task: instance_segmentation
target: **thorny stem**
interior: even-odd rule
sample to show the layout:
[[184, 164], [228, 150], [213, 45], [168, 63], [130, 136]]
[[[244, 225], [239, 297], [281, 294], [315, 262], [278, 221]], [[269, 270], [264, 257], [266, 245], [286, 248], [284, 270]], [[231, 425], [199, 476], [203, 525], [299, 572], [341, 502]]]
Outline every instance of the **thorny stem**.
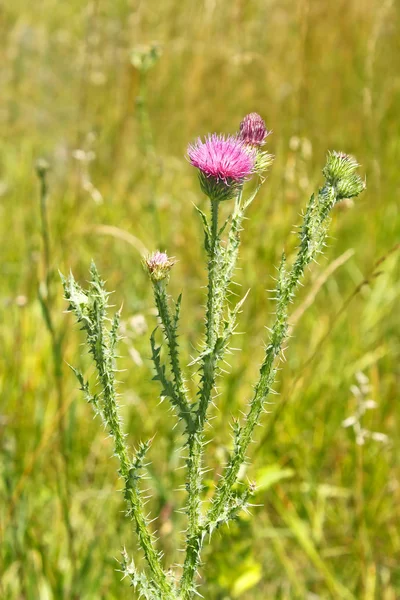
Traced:
[[201, 529], [202, 462], [203, 446], [203, 432], [207, 410], [215, 380], [215, 359], [213, 352], [217, 335], [216, 322], [216, 307], [219, 300], [216, 286], [219, 262], [220, 245], [218, 231], [218, 224], [219, 202], [215, 201], [211, 203], [211, 222], [209, 246], [208, 277], [208, 291], [206, 311], [206, 323], [205, 348], [203, 355], [201, 386], [199, 393], [199, 399], [198, 408], [195, 414], [195, 419], [194, 431], [189, 434], [188, 443], [188, 457], [187, 461], [188, 471], [188, 482], [187, 486], [188, 498], [187, 514], [188, 512], [187, 547], [180, 588], [183, 599], [188, 599], [192, 597], [194, 576], [199, 562], [199, 541]]
[[[95, 357], [100, 381], [104, 396], [103, 401], [103, 413], [105, 422], [114, 440], [115, 452], [120, 464], [120, 474], [125, 483], [124, 497], [128, 506], [128, 513], [135, 520], [137, 533], [147, 561], [155, 581], [163, 592], [170, 592], [165, 575], [161, 568], [157, 553], [153, 547], [152, 540], [144, 516], [143, 505], [136, 484], [132, 461], [129, 457], [124, 437], [121, 427], [121, 421], [116, 400], [115, 381], [113, 367], [113, 357], [106, 357], [104, 351], [104, 330], [99, 328], [98, 353]], [[100, 305], [99, 308], [99, 321], [104, 319]], [[119, 317], [119, 314], [115, 321], [115, 331]]]
[[199, 392], [199, 400], [197, 412], [196, 433], [202, 433], [205, 423], [207, 410], [215, 382], [215, 374], [216, 364], [215, 347], [218, 336], [218, 327], [220, 316], [221, 295], [222, 291], [219, 283], [221, 270], [223, 265], [222, 261], [221, 250], [218, 228], [218, 222], [219, 202], [213, 201], [211, 204], [211, 219], [209, 256], [208, 267], [208, 291], [206, 313], [206, 325], [205, 348], [202, 354], [203, 357], [201, 367], [202, 374], [201, 379], [201, 386]]
[[219, 333], [224, 308], [227, 303], [227, 299], [226, 295], [228, 290], [237, 261], [240, 239], [241, 226], [244, 215], [244, 208], [242, 204], [243, 184], [239, 189], [236, 197], [234, 210], [232, 216], [232, 220], [226, 248], [219, 247], [222, 255], [222, 261], [219, 285], [220, 291], [216, 299], [215, 316], [215, 330]]
[[201, 551], [204, 539], [207, 533], [211, 533], [220, 523], [232, 498], [232, 492], [236, 482], [241, 465], [245, 462], [247, 450], [252, 440], [252, 436], [255, 428], [260, 419], [264, 404], [275, 378], [276, 371], [275, 362], [282, 352], [282, 346], [287, 334], [288, 307], [293, 298], [296, 289], [307, 265], [313, 260], [323, 247], [327, 226], [326, 220], [336, 200], [334, 187], [326, 185], [319, 193], [317, 198], [311, 197], [300, 233], [300, 243], [297, 257], [289, 274], [286, 274], [286, 260], [283, 254], [277, 286], [277, 311], [265, 357], [260, 369], [260, 376], [243, 426], [238, 428], [235, 432], [235, 443], [233, 452], [215, 491], [211, 506], [208, 512], [204, 523], [197, 533], [197, 538], [192, 540], [192, 545], [196, 550], [196, 563], [191, 566], [193, 576], [199, 564]]
[[[206, 342], [201, 369], [202, 373], [196, 424], [196, 433], [190, 437], [188, 442], [189, 452], [188, 465], [189, 471], [188, 504], [195, 504], [192, 513], [196, 514], [197, 503], [190, 497], [194, 494], [199, 495], [202, 490], [202, 474], [203, 432], [207, 416], [207, 412], [216, 378], [218, 363], [222, 358], [223, 352], [228, 338], [233, 332], [234, 322], [230, 323], [226, 338], [223, 344], [218, 344], [223, 338], [218, 338], [224, 308], [227, 303], [226, 295], [236, 264], [240, 240], [241, 227], [245, 209], [251, 202], [255, 194], [249, 199], [246, 205], [242, 206], [243, 185], [241, 186], [235, 199], [235, 205], [226, 248], [221, 247], [218, 228], [218, 215], [219, 203], [211, 200], [211, 227], [209, 227], [210, 236], [206, 247], [209, 257], [208, 269], [209, 277], [206, 316]], [[206, 529], [201, 523], [199, 511], [199, 517], [193, 526], [188, 528], [187, 551], [181, 583], [181, 591], [187, 594], [184, 598], [190, 598], [190, 592], [193, 588], [193, 580], [200, 561], [200, 553]]]
[[[220, 233], [218, 229], [218, 216], [219, 202], [211, 202], [211, 218], [210, 237], [207, 249], [209, 257], [208, 269], [209, 275], [207, 307], [206, 312], [206, 342], [201, 369], [202, 373], [195, 433], [188, 441], [189, 453], [188, 464], [189, 470], [188, 503], [196, 503], [191, 499], [192, 489], [198, 495], [202, 490], [202, 474], [203, 432], [207, 416], [207, 412], [216, 378], [218, 363], [221, 359], [229, 337], [232, 333], [234, 328], [234, 319], [230, 322], [224, 338], [219, 338], [220, 326], [224, 308], [227, 304], [227, 292], [237, 261], [241, 228], [245, 210], [254, 198], [256, 191], [246, 204], [242, 206], [243, 185], [241, 186], [235, 199], [235, 205], [226, 248], [222, 247], [220, 243]], [[181, 590], [189, 593], [188, 598], [193, 587], [193, 580], [200, 561], [200, 553], [206, 530], [201, 523], [200, 512], [199, 517], [195, 526], [188, 529], [191, 533], [187, 540], [187, 551], [181, 583]], [[189, 485], [193, 479], [193, 487]]]
[[225, 292], [231, 280], [236, 263], [240, 240], [241, 227], [244, 215], [244, 211], [242, 204], [243, 186], [241, 186], [235, 199], [235, 204], [232, 216], [232, 222], [228, 238], [228, 244], [226, 250], [226, 267], [224, 271], [224, 277], [223, 286]]
[[215, 317], [216, 319], [215, 309], [218, 299], [218, 292], [216, 288], [217, 271], [220, 247], [219, 249], [218, 223], [219, 207], [219, 201], [211, 201], [211, 235], [208, 268], [208, 290], [206, 314], [206, 348], [211, 349], [214, 345], [217, 334], [216, 328], [214, 325]]
[[173, 391], [173, 399], [179, 410], [179, 413], [186, 422], [189, 430], [193, 428], [191, 408], [187, 398], [187, 391], [182, 374], [179, 359], [179, 349], [177, 337], [178, 308], [173, 320], [171, 316], [168, 305], [168, 300], [166, 290], [166, 282], [163, 280], [154, 282], [154, 293], [155, 301], [158, 312], [163, 328], [165, 338], [167, 342], [169, 352], [170, 362], [174, 382]]

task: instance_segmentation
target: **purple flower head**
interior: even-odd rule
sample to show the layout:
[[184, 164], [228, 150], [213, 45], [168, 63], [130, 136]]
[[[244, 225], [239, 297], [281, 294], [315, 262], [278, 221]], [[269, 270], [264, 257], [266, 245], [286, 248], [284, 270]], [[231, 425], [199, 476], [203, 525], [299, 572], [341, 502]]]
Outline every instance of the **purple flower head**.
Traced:
[[195, 144], [190, 144], [188, 148], [188, 156], [190, 163], [200, 171], [200, 181], [203, 191], [211, 198], [215, 200], [223, 200], [233, 197], [239, 185], [254, 172], [256, 153], [250, 149], [236, 136], [228, 136], [213, 134], [206, 137], [204, 142], [199, 138]]
[[239, 137], [243, 142], [252, 146], [260, 146], [264, 144], [266, 138], [270, 132], [268, 132], [264, 121], [258, 113], [253, 112], [245, 116], [240, 125], [240, 130]]
[[144, 265], [149, 274], [152, 281], [155, 282], [160, 281], [164, 279], [168, 276], [171, 269], [174, 263], [174, 260], [168, 257], [168, 255], [164, 252], [157, 251], [147, 257], [144, 261]]
[[214, 134], [207, 136], [204, 142], [199, 138], [195, 144], [190, 144], [188, 148], [188, 156], [191, 164], [197, 168], [208, 177], [212, 177], [217, 180], [221, 180], [227, 183], [231, 181], [240, 182], [252, 174], [254, 168], [255, 158], [255, 154], [248, 151], [242, 141], [236, 136], [228, 136]]

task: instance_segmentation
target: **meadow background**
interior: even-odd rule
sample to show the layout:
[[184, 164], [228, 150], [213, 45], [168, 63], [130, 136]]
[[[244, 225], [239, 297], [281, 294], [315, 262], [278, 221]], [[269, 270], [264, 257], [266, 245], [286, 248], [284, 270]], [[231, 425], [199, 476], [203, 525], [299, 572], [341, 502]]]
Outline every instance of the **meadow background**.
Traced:
[[[181, 558], [183, 517], [176, 512], [185, 498], [174, 490], [183, 482], [178, 460], [181, 437], [165, 404], [158, 406], [159, 388], [152, 378], [148, 337], [156, 322], [149, 283], [141, 265], [141, 252], [159, 247], [178, 259], [169, 288], [175, 297], [183, 288], [182, 343], [187, 361], [201, 331], [205, 279], [201, 229], [192, 202], [206, 208], [194, 171], [185, 160], [186, 143], [210, 131], [234, 132], [245, 113], [258, 111], [273, 131], [267, 147], [277, 158], [247, 220], [237, 281], [250, 293], [242, 315], [241, 353], [236, 353], [220, 399], [209, 450], [210, 464], [218, 473], [229, 446], [228, 421], [244, 407], [257, 374], [273, 306], [267, 295], [283, 247], [290, 253], [297, 242], [291, 232], [308, 197], [322, 182], [321, 170], [328, 148], [353, 153], [359, 160], [369, 188], [353, 203], [345, 202], [335, 211], [328, 248], [319, 265], [312, 265], [294, 308], [293, 335], [276, 388], [279, 393], [258, 431], [248, 475], [259, 483], [252, 520], [245, 516], [215, 537], [204, 556], [202, 592], [207, 600], [318, 599], [394, 600], [400, 597], [400, 500], [399, 339], [400, 135], [400, 4], [394, 0], [232, 0], [94, 1], [16, 0], [0, 3], [0, 202], [1, 267], [0, 544], [0, 597], [5, 600], [109, 600], [136, 597], [114, 569], [123, 543], [135, 555], [136, 543], [131, 523], [126, 521], [110, 442], [82, 398], [67, 363], [89, 369], [89, 358], [81, 356], [83, 337], [66, 313], [57, 268], [85, 283], [92, 257], [120, 306], [123, 302], [122, 385], [125, 422], [131, 444], [155, 434], [149, 471], [153, 510], [168, 565]], [[48, 261], [44, 252], [36, 161], [43, 157], [49, 162], [47, 215], [50, 244]], [[358, 412], [369, 398], [377, 403], [361, 419], [362, 428], [384, 435], [366, 436], [364, 445], [357, 444], [355, 428], [341, 423]], [[158, 58], [146, 73], [141, 68], [143, 56]], [[52, 320], [46, 319], [39, 297], [44, 298]]]

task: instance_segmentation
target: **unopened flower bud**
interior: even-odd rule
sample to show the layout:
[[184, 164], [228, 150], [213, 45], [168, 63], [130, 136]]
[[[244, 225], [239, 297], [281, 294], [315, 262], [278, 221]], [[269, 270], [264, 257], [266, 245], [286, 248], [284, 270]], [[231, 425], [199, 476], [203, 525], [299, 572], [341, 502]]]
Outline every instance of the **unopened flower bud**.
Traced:
[[267, 131], [265, 123], [261, 116], [257, 113], [253, 112], [245, 116], [240, 125], [240, 130], [239, 137], [243, 142], [252, 146], [260, 146], [264, 144], [266, 137], [271, 133]]
[[365, 189], [365, 183], [357, 173], [356, 171], [359, 165], [353, 157], [342, 152], [333, 151], [328, 153], [327, 162], [323, 172], [328, 184], [335, 187], [338, 200], [355, 197]]
[[168, 275], [175, 261], [173, 259], [169, 258], [167, 254], [163, 252], [157, 251], [147, 257], [144, 261], [144, 265], [149, 274], [150, 277], [153, 282], [163, 281]]

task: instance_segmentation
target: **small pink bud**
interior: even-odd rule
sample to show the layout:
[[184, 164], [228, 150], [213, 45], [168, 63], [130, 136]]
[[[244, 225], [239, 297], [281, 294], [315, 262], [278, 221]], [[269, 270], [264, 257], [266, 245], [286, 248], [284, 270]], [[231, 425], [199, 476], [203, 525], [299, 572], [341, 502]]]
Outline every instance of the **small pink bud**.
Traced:
[[167, 254], [163, 252], [157, 251], [147, 257], [144, 261], [144, 265], [149, 274], [152, 281], [154, 282], [161, 281], [167, 277], [175, 261], [173, 259], [169, 258]]

